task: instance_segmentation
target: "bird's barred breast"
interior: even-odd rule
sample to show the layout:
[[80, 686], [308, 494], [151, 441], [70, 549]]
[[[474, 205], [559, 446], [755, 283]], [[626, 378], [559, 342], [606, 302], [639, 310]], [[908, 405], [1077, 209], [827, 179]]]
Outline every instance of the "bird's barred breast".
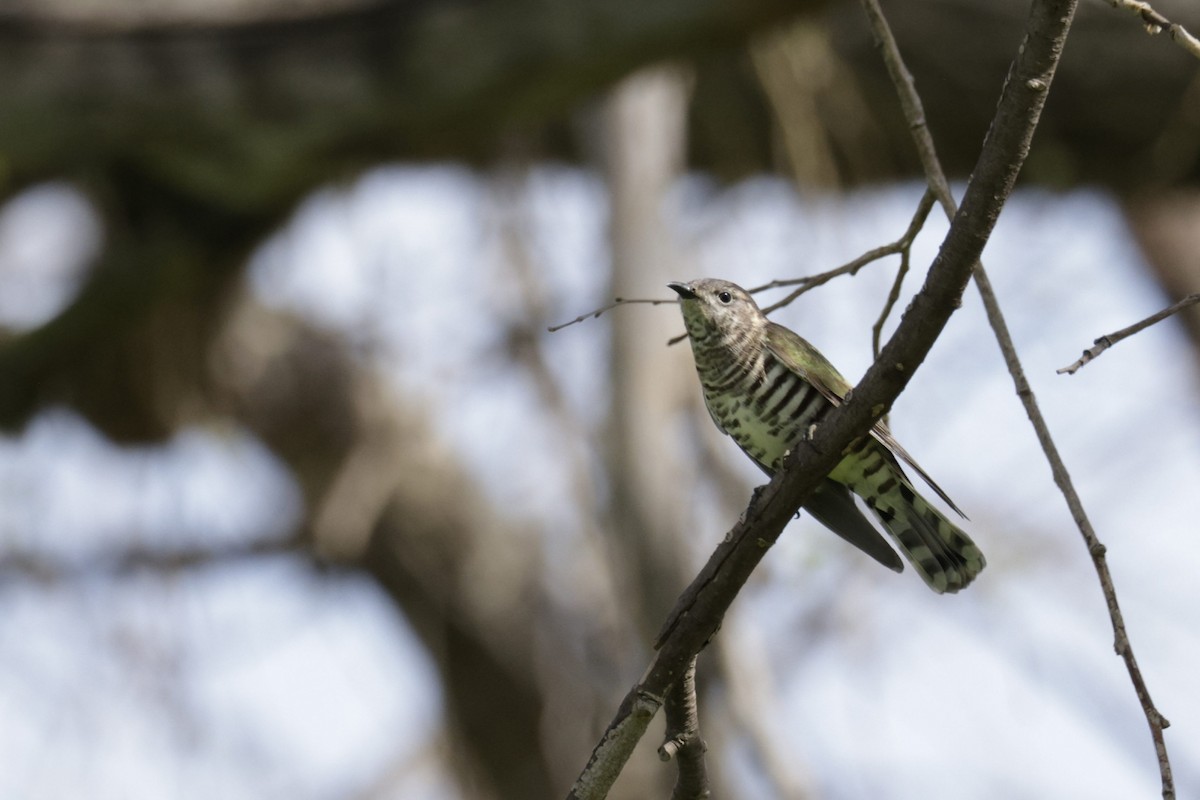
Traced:
[[748, 370], [737, 382], [729, 382], [727, 373], [721, 376], [727, 380], [705, 381], [705, 399], [709, 409], [724, 431], [734, 439], [745, 452], [770, 471], [776, 468], [783, 454], [832, 406], [815, 387], [767, 354], [759, 369]]

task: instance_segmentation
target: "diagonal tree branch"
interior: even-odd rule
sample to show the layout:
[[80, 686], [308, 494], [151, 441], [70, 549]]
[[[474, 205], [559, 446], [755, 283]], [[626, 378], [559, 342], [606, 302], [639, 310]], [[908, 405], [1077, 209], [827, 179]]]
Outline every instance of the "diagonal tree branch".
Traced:
[[868, 430], [894, 402], [928, 352], [956, 307], [1023, 163], [1074, 14], [1075, 0], [1034, 0], [1025, 36], [1010, 70], [996, 114], [959, 210], [922, 287], [879, 357], [855, 389], [849, 401], [833, 411], [811, 437], [786, 457], [784, 468], [753, 497], [742, 519], [733, 527], [692, 584], [684, 592], [660, 634], [658, 652], [645, 674], [627, 695], [567, 797], [575, 800], [604, 798], [671, 686], [682, 677], [691, 659], [716, 631], [726, 610], [759, 561], [815, 487], [837, 463], [845, 446]]
[[[1170, 800], [1175, 796], [1170, 764], [1163, 733], [1169, 723], [1154, 706], [1129, 641], [1112, 580], [1105, 558], [1105, 547], [1099, 540], [1088, 518], [1028, 382], [998, 301], [981, 262], [974, 264], [974, 277], [985, 307], [986, 313], [1013, 381], [1016, 393], [1022, 402], [1051, 468], [1054, 480], [1062, 493], [1091, 555], [1103, 592], [1114, 632], [1116, 653], [1123, 658], [1150, 728], [1158, 759], [1163, 798]], [[936, 153], [932, 136], [924, 122], [922, 103], [877, 0], [862, 0], [888, 69], [898, 92], [929, 182], [948, 216], [955, 218], [958, 211], [948, 182]]]

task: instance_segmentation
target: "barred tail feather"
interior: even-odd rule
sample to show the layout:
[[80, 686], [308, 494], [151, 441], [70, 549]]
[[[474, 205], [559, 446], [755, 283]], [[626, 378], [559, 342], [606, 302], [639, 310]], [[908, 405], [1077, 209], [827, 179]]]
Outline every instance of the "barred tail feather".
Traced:
[[[982, 553], [969, 537], [918, 494], [891, 455], [871, 448], [858, 459], [846, 459], [831, 476], [844, 482], [865, 501], [929, 587], [938, 593], [956, 592], [970, 584], [985, 566], [986, 562]], [[848, 466], [847, 461], [857, 462]]]
[[917, 571], [930, 588], [939, 593], [956, 592], [970, 584], [985, 566], [986, 562], [981, 552], [968, 536], [950, 522], [905, 482], [895, 492], [870, 498], [867, 502]]

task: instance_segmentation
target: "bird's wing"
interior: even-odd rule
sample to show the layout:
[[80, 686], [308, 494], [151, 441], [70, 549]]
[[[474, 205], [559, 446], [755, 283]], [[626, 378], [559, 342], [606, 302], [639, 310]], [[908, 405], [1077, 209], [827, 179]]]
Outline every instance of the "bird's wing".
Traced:
[[[771, 322], [767, 326], [767, 348], [775, 357], [810, 383], [827, 399], [836, 406], [840, 406], [853, 387], [819, 351], [805, 339], [784, 326]], [[967, 517], [944, 491], [897, 441], [883, 422], [879, 420], [872, 429], [872, 436], [896, 456], [906, 463], [960, 516]]]
[[912, 468], [922, 479], [955, 512], [965, 519], [967, 518], [965, 514], [946, 493], [900, 444], [896, 440], [887, 427], [880, 420], [872, 430], [873, 436], [892, 452]]
[[796, 333], [776, 323], [770, 322], [767, 327], [766, 345], [769, 351], [789, 369], [795, 372], [811, 384], [834, 405], [840, 405], [853, 387], [816, 348]]

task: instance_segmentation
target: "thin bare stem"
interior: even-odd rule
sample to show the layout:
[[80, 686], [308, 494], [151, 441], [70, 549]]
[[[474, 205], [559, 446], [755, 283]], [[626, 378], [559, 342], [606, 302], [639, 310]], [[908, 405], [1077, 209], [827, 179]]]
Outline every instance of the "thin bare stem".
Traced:
[[923, 195], [906, 235], [900, 240], [906, 242], [900, 252], [901, 262], [879, 317], [872, 328], [872, 350], [874, 358], [879, 358], [882, 329], [899, 298], [901, 287], [911, 265], [911, 248], [917, 234], [927, 218], [935, 199], [933, 192], [928, 187]]
[[[932, 206], [932, 196], [927, 192], [921, 201], [908, 228], [902, 236], [894, 242], [875, 248], [836, 268], [814, 275], [791, 279], [776, 280], [748, 289], [751, 294], [782, 287], [800, 286], [783, 299], [763, 309], [763, 313], [768, 314], [789, 304], [805, 293], [839, 276], [856, 274], [863, 266], [895, 254], [902, 255], [901, 278], [907, 269], [907, 260], [913, 241], [922, 228]], [[679, 302], [675, 299], [660, 300], [652, 299], [631, 299], [615, 298], [614, 302], [579, 316], [567, 322], [548, 327], [548, 332], [556, 332], [571, 325], [595, 318], [620, 305], [639, 303], [656, 305]], [[668, 339], [667, 345], [672, 346], [686, 339], [686, 333]], [[896, 300], [889, 296], [889, 304], [885, 310], [889, 310]], [[892, 294], [898, 294], [898, 289], [894, 289]]]
[[[1150, 728], [1158, 759], [1164, 800], [1172, 800], [1175, 796], [1172, 774], [1163, 733], [1169, 723], [1154, 706], [1130, 644], [1110, 572], [1105, 559], [1105, 547], [1097, 537], [1055, 444], [1026, 377], [996, 297], [982, 264], [978, 261], [974, 266], [975, 283], [982, 297], [987, 315], [1013, 381], [1016, 393], [1022, 402], [1051, 468], [1054, 479], [1064, 497], [1093, 561], [1107, 606], [1114, 633], [1114, 649], [1123, 659]], [[936, 153], [932, 137], [926, 125], [921, 101], [877, 0], [861, 0], [894, 84], [898, 92], [931, 188], [936, 194], [948, 217], [955, 220], [959, 211]], [[1046, 91], [1048, 80], [1040, 84], [1030, 82], [1028, 89]]]
[[1057, 370], [1057, 374], [1073, 374], [1113, 345], [1171, 316], [1188, 307], [1200, 302], [1200, 293], [1193, 293], [1169, 307], [1158, 312], [1132, 325], [1112, 333], [1100, 337], [1094, 340], [1094, 347], [1084, 350], [1080, 359], [1068, 366]]
[[1165, 30], [1173, 41], [1194, 57], [1200, 58], [1200, 41], [1180, 24], [1174, 23], [1157, 11], [1148, 3], [1141, 0], [1106, 0], [1114, 9], [1132, 12], [1140, 17], [1147, 32], [1151, 35], [1159, 35]]
[[670, 800], [703, 800], [711, 796], [704, 756], [708, 747], [700, 735], [697, 699], [695, 681], [697, 656], [693, 656], [682, 677], [669, 691], [666, 697], [664, 707], [666, 726], [664, 742], [659, 749], [660, 758], [665, 762], [675, 758], [677, 766], [677, 779]]
[[781, 300], [762, 309], [765, 315], [788, 305], [807, 292], [824, 284], [837, 277], [848, 274], [853, 276], [864, 266], [889, 256], [899, 254], [903, 257], [911, 248], [913, 242], [923, 226], [932, 207], [933, 199], [927, 191], [921, 201], [908, 227], [902, 236], [895, 241], [872, 249], [841, 266], [815, 275], [791, 279], [774, 280], [747, 290], [752, 294], [771, 289], [792, 286], [799, 286]]
[[606, 312], [622, 305], [635, 304], [645, 304], [656, 305], [677, 303], [679, 299], [637, 299], [615, 298], [613, 302], [577, 317], [567, 322], [547, 327], [548, 332], [556, 332], [574, 324], [582, 322], [588, 319], [598, 318]]

